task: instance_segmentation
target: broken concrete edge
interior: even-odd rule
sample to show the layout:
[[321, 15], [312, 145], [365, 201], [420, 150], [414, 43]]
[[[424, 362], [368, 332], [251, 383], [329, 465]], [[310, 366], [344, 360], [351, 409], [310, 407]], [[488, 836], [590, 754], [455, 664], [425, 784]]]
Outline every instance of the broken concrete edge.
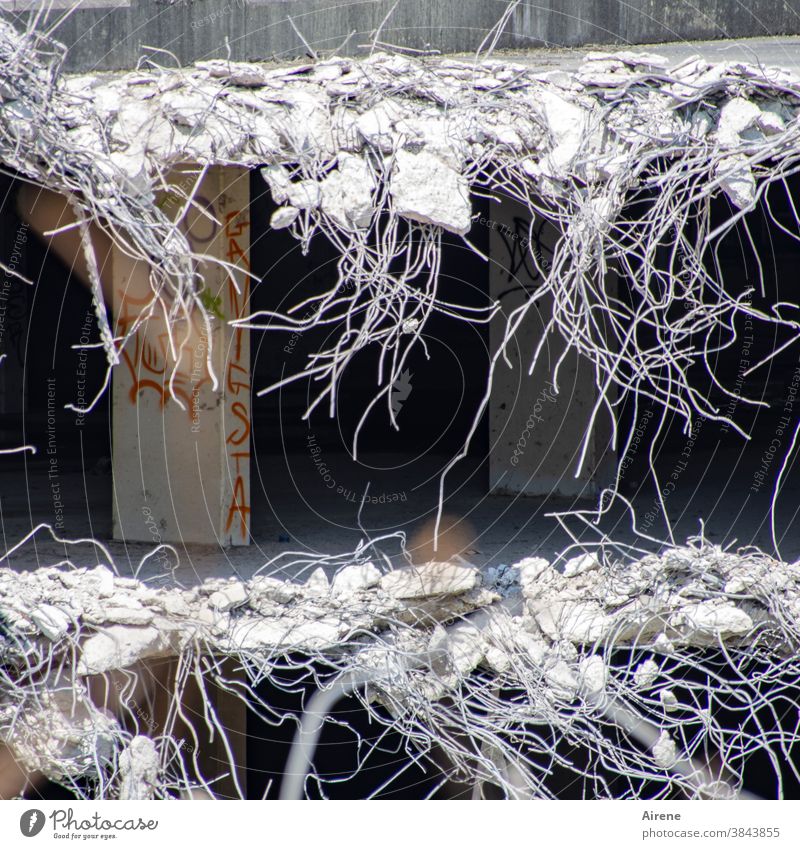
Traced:
[[[570, 559], [561, 571], [542, 558], [526, 558], [513, 566], [481, 572], [468, 564], [440, 563], [403, 567], [382, 574], [371, 561], [353, 563], [338, 570], [331, 581], [320, 566], [302, 584], [259, 574], [250, 580], [212, 579], [190, 589], [154, 587], [135, 579], [117, 576], [106, 565], [93, 568], [41, 568], [27, 573], [0, 569], [0, 617], [7, 640], [40, 640], [77, 648], [77, 673], [85, 677], [127, 667], [147, 658], [180, 653], [191, 644], [200, 644], [210, 653], [306, 650], [323, 653], [351, 645], [356, 652], [367, 646], [366, 633], [379, 638], [389, 623], [400, 623], [440, 639], [443, 626], [458, 628], [478, 612], [491, 610], [507, 618], [512, 605], [518, 610], [505, 624], [510, 635], [521, 631], [547, 645], [569, 643], [580, 647], [653, 643], [656, 648], [715, 645], [720, 639], [736, 642], [750, 639], [754, 631], [775, 619], [778, 599], [789, 629], [800, 630], [800, 565], [781, 563], [765, 556], [737, 555], [712, 547], [697, 549], [684, 546], [631, 563], [605, 564], [592, 553]], [[498, 627], [496, 619], [484, 619], [482, 627], [492, 634]], [[478, 642], [493, 638], [474, 634]]]
[[[314, 210], [343, 231], [367, 227], [375, 211], [373, 170], [384, 170], [398, 215], [464, 235], [473, 220], [468, 190], [482, 162], [515, 160], [540, 195], [569, 194], [561, 182], [575, 178], [592, 183], [606, 183], [622, 172], [625, 159], [635, 152], [640, 157], [674, 139], [673, 157], [683, 148], [702, 145], [726, 155], [720, 165], [720, 186], [739, 208], [753, 202], [754, 179], [749, 163], [755, 142], [783, 135], [796, 120], [800, 105], [800, 78], [790, 72], [737, 62], [711, 64], [697, 57], [672, 67], [661, 56], [630, 52], [590, 53], [577, 71], [545, 71], [501, 59], [473, 63], [454, 59], [417, 59], [380, 52], [362, 60], [338, 58], [292, 67], [211, 60], [186, 68], [64, 76], [54, 109], [75, 147], [96, 155], [107, 180], [129, 191], [151, 192], [151, 178], [166, 165], [188, 162], [260, 166], [277, 202], [283, 204], [271, 220], [274, 227], [294, 226], [300, 212]], [[11, 104], [1, 114], [13, 134], [21, 118]]]
[[[578, 701], [599, 712], [614, 698], [608, 687], [626, 686], [632, 694], [656, 691], [666, 717], [679, 709], [674, 671], [690, 651], [724, 647], [729, 651], [746, 650], [759, 631], [779, 629], [795, 647], [800, 639], [800, 566], [753, 555], [739, 555], [709, 546], [677, 548], [630, 563], [610, 564], [594, 554], [580, 554], [558, 570], [543, 558], [531, 557], [511, 566], [481, 572], [467, 564], [433, 563], [381, 573], [371, 561], [350, 563], [330, 577], [319, 567], [302, 584], [262, 575], [247, 581], [214, 579], [192, 589], [158, 588], [117, 575], [104, 565], [93, 568], [44, 568], [29, 572], [0, 571], [0, 618], [3, 655], [12, 662], [29, 654], [76, 659], [31, 687], [4, 688], [0, 702], [0, 736], [24, 767], [59, 780], [91, 773], [102, 763], [116, 763], [122, 798], [146, 798], [155, 785], [154, 744], [145, 734], [130, 735], [112, 714], [93, 705], [89, 694], [91, 677], [134, 668], [145, 660], [191, 652], [263, 663], [295, 651], [320, 660], [333, 658], [368, 682], [363, 697], [398, 711], [398, 704], [434, 702], [460, 690], [477, 669], [509, 685], [533, 675], [538, 695], [528, 712], [550, 722]], [[616, 667], [611, 650], [634, 646], [640, 659], [629, 669]], [[666, 770], [666, 737], [650, 755]]]

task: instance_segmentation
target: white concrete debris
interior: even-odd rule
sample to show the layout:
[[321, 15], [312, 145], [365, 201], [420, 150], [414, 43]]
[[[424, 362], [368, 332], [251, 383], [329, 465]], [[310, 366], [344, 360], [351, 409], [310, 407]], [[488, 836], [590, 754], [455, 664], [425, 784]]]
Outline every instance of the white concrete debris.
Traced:
[[525, 630], [520, 629], [514, 636], [513, 641], [520, 652], [524, 653], [536, 666], [543, 666], [548, 649], [548, 643], [541, 638]]
[[214, 608], [222, 612], [226, 612], [244, 603], [247, 599], [247, 590], [241, 581], [232, 581], [230, 584], [215, 591], [209, 596], [209, 604]]
[[755, 126], [761, 115], [761, 108], [756, 104], [741, 97], [734, 97], [724, 104], [720, 110], [717, 131], [717, 138], [722, 146], [728, 148], [738, 146], [742, 137], [747, 131]]
[[119, 796], [120, 800], [142, 800], [151, 799], [155, 790], [158, 786], [159, 760], [157, 750], [153, 740], [143, 735], [138, 735], [133, 737], [129, 744], [123, 749], [119, 756], [120, 784]]
[[54, 642], [60, 640], [68, 631], [71, 619], [68, 613], [56, 606], [42, 603], [29, 613], [31, 620], [41, 633]]
[[111, 597], [114, 593], [116, 588], [115, 577], [111, 570], [107, 566], [99, 565], [87, 573], [86, 578], [95, 587], [97, 594], [100, 598], [106, 598]]
[[560, 658], [546, 667], [544, 675], [545, 681], [549, 688], [549, 694], [556, 698], [570, 700], [576, 696], [580, 688], [580, 684], [575, 672], [568, 662]]
[[277, 647], [287, 650], [306, 650], [315, 651], [331, 649], [337, 645], [346, 632], [339, 618], [333, 617], [305, 620], [288, 616], [276, 619], [244, 619], [233, 624], [226, 638], [221, 641], [221, 645], [228, 651], [262, 650]]
[[529, 606], [542, 630], [553, 640], [566, 640], [577, 643], [593, 643], [603, 639], [609, 633], [614, 618], [605, 614], [600, 604], [592, 601], [584, 602], [572, 602], [566, 601], [537, 604], [533, 604]]
[[342, 152], [339, 157], [338, 166], [323, 179], [320, 185], [322, 211], [331, 217], [342, 229], [367, 228], [371, 221], [374, 207], [371, 195], [375, 187], [371, 170], [362, 158]]
[[471, 229], [471, 206], [466, 178], [433, 154], [423, 151], [416, 153], [400, 150], [396, 155], [394, 171], [391, 178], [390, 191], [398, 214], [413, 221], [440, 226], [446, 230], [463, 235]]
[[678, 698], [672, 690], [667, 688], [660, 691], [659, 697], [665, 711], [670, 712], [675, 710], [678, 708], [679, 704]]
[[100, 674], [111, 670], [129, 667], [138, 661], [161, 654], [169, 647], [164, 636], [157, 628], [119, 625], [111, 625], [96, 632], [83, 643], [77, 669], [79, 675]]
[[520, 584], [524, 596], [529, 599], [534, 598], [538, 595], [537, 591], [540, 583], [540, 577], [543, 586], [547, 583], [543, 576], [552, 570], [552, 568], [546, 559], [539, 557], [530, 557], [523, 560], [516, 564], [516, 569], [519, 575]]
[[[120, 728], [114, 718], [100, 710], [90, 701], [84, 688], [65, 681], [61, 683], [51, 682], [40, 688], [35, 696], [25, 701], [17, 711], [12, 723], [13, 733], [7, 740], [18, 763], [29, 773], [40, 772], [54, 780], [67, 776], [91, 775], [95, 773], [97, 766], [110, 761]], [[0, 704], [0, 726], [5, 725], [8, 718], [2, 715], [6, 707]]]
[[542, 166], [542, 171], [549, 176], [558, 178], [568, 171], [582, 144], [587, 122], [587, 113], [583, 107], [554, 92], [543, 90], [537, 99], [543, 111], [544, 120], [553, 137], [554, 144], [545, 160], [546, 166]]
[[270, 221], [270, 226], [274, 229], [283, 229], [292, 225], [298, 217], [300, 210], [295, 207], [289, 206], [278, 207], [272, 215]]
[[675, 742], [668, 732], [663, 731], [656, 742], [653, 746], [652, 751], [655, 762], [658, 766], [664, 769], [668, 769], [675, 765], [678, 758], [677, 747]]
[[[140, 180], [164, 164], [189, 161], [260, 166], [281, 208], [273, 216], [274, 228], [292, 226], [300, 212], [320, 209], [345, 230], [366, 228], [375, 215], [374, 175], [388, 176], [394, 208], [401, 216], [462, 234], [469, 231], [472, 211], [465, 172], [492, 153], [497, 162], [513, 159], [531, 181], [531, 191], [546, 195], [559, 194], [572, 175], [594, 183], [615, 179], [630, 160], [665, 144], [677, 151], [699, 143], [711, 154], [730, 153], [718, 168], [719, 185], [738, 206], [747, 207], [753, 197], [749, 159], [760, 142], [790, 132], [797, 115], [800, 80], [786, 72], [738, 63], [710, 64], [695, 57], [670, 68], [658, 55], [628, 51], [589, 53], [577, 72], [545, 71], [512, 62], [492, 60], [475, 65], [457, 59], [417, 59], [376, 53], [362, 60], [336, 58], [291, 67], [217, 60], [199, 62], [192, 68], [66, 77], [61, 118], [87, 154], [94, 153], [111, 180]], [[7, 105], [4, 115], [23, 133], [24, 124]], [[613, 112], [604, 111], [609, 100], [617, 105]], [[697, 95], [710, 84], [712, 92]]]
[[735, 206], [741, 209], [749, 208], [755, 202], [756, 182], [747, 158], [741, 155], [734, 154], [725, 158], [718, 163], [717, 174], [720, 185]]
[[589, 571], [600, 567], [600, 563], [596, 554], [587, 554], [579, 555], [570, 559], [565, 563], [562, 574], [568, 578], [575, 577]]
[[358, 563], [349, 565], [340, 570], [334, 577], [331, 588], [331, 595], [337, 598], [347, 597], [357, 592], [369, 589], [377, 585], [381, 578], [381, 573], [371, 560], [364, 563]]
[[716, 601], [708, 601], [694, 604], [685, 605], [671, 617], [669, 624], [678, 629], [685, 629], [697, 637], [708, 636], [715, 641], [721, 637], [743, 637], [752, 631], [754, 624], [748, 613], [732, 604], [720, 603]]
[[433, 561], [419, 566], [402, 567], [385, 574], [380, 580], [380, 588], [392, 597], [399, 599], [413, 599], [441, 595], [448, 595], [465, 593], [478, 587], [480, 582], [480, 572], [473, 567], [449, 562], [437, 562]]
[[[85, 774], [123, 739], [116, 721], [89, 702], [80, 677], [136, 668], [138, 661], [177, 654], [196, 639], [211, 653], [268, 658], [276, 652], [356, 653], [358, 669], [374, 669], [390, 692], [408, 656], [431, 657], [417, 669], [414, 681], [420, 698], [437, 700], [472, 683], [477, 668], [512, 679], [522, 669], [537, 682], [528, 713], [544, 723], [584, 702], [603, 712], [618, 692], [630, 700], [657, 698], [665, 717], [680, 709], [675, 683], [662, 659], [687, 646], [747, 644], [755, 621], [768, 621], [777, 592], [800, 624], [800, 564], [777, 563], [765, 557], [741, 556], [710, 547], [674, 549], [633, 562], [600, 564], [593, 555], [572, 559], [563, 573], [535, 556], [494, 572], [491, 586], [504, 594], [483, 590], [479, 570], [462, 563], [430, 563], [381, 573], [372, 561], [344, 564], [331, 577], [319, 566], [303, 584], [261, 575], [248, 581], [213, 579], [191, 589], [159, 588], [111, 575], [115, 592], [105, 602], [104, 622], [96, 623], [98, 585], [110, 586], [107, 573], [84, 569], [41, 569], [26, 574], [0, 568], [0, 610], [5, 628], [77, 646], [76, 687], [44, 687], [44, 702], [0, 705], [0, 733], [25, 765], [52, 776]], [[151, 740], [135, 737], [118, 756], [121, 798], [147, 798], [159, 781], [157, 752]], [[626, 633], [640, 649], [650, 640], [651, 654], [621, 674], [605, 651], [604, 638], [613, 634], [614, 646], [624, 646]], [[674, 739], [666, 730], [651, 750], [657, 767], [670, 770], [680, 755]], [[708, 584], [736, 589], [736, 596], [695, 601]], [[125, 621], [133, 611], [146, 611], [153, 619], [145, 626], [110, 620], [116, 614]], [[62, 692], [79, 694], [67, 703]]]
[[330, 592], [331, 586], [328, 578], [324, 570], [320, 566], [311, 573], [304, 586], [305, 592], [310, 596], [323, 596]]
[[659, 674], [659, 667], [653, 658], [648, 658], [637, 666], [634, 672], [634, 684], [639, 689], [646, 689], [652, 686], [658, 678]]
[[607, 678], [607, 668], [605, 662], [601, 656], [597, 655], [591, 655], [580, 660], [579, 667], [583, 692], [590, 697], [596, 698], [605, 690]]
[[[490, 615], [485, 627], [482, 631], [484, 656], [488, 667], [498, 673], [504, 673], [512, 666], [515, 643], [515, 636], [519, 631], [519, 622], [512, 617], [504, 609], [499, 609]], [[542, 655], [546, 647], [542, 643]]]
[[399, 104], [389, 99], [384, 99], [357, 117], [354, 124], [364, 141], [377, 148], [383, 153], [390, 154], [394, 147], [394, 124], [409, 113]]
[[659, 633], [653, 643], [653, 647], [663, 654], [668, 655], [675, 653], [675, 644], [663, 633]]
[[444, 657], [433, 661], [432, 671], [443, 681], [448, 689], [454, 689], [462, 678], [474, 670], [484, 658], [483, 639], [480, 631], [472, 624], [465, 621], [447, 629], [437, 626], [428, 646], [428, 651], [441, 653]]
[[[191, 590], [153, 588], [134, 580], [116, 577], [107, 569], [41, 569], [23, 574], [0, 568], [0, 615], [6, 626], [23, 635], [41, 635], [54, 643], [74, 638], [79, 646], [78, 672], [84, 676], [129, 667], [139, 660], [180, 650], [181, 643], [196, 634], [213, 643], [261, 648], [332, 645], [352, 630], [378, 628], [381, 621], [397, 617], [413, 622], [418, 608], [445, 622], [479, 608], [497, 605], [498, 593], [482, 590], [480, 570], [462, 563], [432, 563], [399, 568], [382, 575], [373, 562], [356, 562], [341, 568], [331, 579], [321, 567], [314, 571], [304, 585], [259, 575], [249, 581], [213, 580]], [[673, 549], [660, 556], [650, 555], [635, 563], [601, 566], [590, 556], [568, 562], [567, 574], [554, 569], [545, 559], [533, 557], [502, 570], [509, 582], [498, 581], [498, 570], [488, 575], [490, 586], [512, 599], [521, 587], [522, 616], [494, 617], [483, 627], [482, 649], [488, 664], [498, 670], [509, 668], [515, 649], [539, 664], [548, 644], [599, 645], [613, 633], [616, 645], [624, 645], [626, 634], [641, 646], [649, 637], [653, 650], [667, 656], [683, 646], [747, 640], [757, 621], [769, 620], [771, 614], [764, 601], [780, 592], [784, 609], [800, 620], [800, 566], [756, 557], [742, 557], [710, 547], [702, 550]], [[652, 658], [640, 664], [633, 677], [637, 687], [649, 687], [656, 681], [658, 663]], [[734, 597], [698, 601], [711, 574], [719, 575], [719, 585]]]

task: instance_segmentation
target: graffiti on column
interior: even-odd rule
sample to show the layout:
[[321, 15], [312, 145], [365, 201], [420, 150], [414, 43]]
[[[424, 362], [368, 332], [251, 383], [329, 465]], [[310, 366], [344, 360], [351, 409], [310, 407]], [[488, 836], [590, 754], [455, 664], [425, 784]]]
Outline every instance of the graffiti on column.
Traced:
[[[249, 467], [250, 455], [249, 444], [251, 428], [250, 411], [250, 366], [246, 330], [237, 326], [233, 331], [229, 352], [226, 358], [225, 388], [227, 429], [226, 434], [226, 447], [228, 454], [228, 466], [235, 478], [225, 521], [225, 532], [230, 533], [236, 522], [238, 534], [243, 541], [247, 540], [250, 513], [249, 496]], [[220, 200], [226, 247], [225, 259], [247, 271], [251, 270], [246, 250], [249, 243], [250, 220], [247, 212], [239, 209], [225, 209], [230, 203], [230, 198], [224, 193]], [[229, 277], [226, 288], [226, 313], [233, 319], [242, 318], [246, 314], [249, 292], [249, 278], [241, 274], [236, 282]]]

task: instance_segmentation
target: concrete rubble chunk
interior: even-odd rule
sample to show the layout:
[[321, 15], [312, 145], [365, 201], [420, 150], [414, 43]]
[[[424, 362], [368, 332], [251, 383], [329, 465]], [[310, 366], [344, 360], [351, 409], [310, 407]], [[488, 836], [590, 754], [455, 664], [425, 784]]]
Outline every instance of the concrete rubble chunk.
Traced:
[[566, 660], [556, 660], [552, 665], [548, 665], [545, 671], [544, 677], [552, 695], [557, 698], [566, 700], [570, 700], [574, 698], [578, 692], [580, 685], [577, 676]]
[[261, 175], [269, 187], [273, 198], [278, 203], [283, 203], [287, 201], [289, 189], [291, 184], [291, 177], [287, 169], [280, 165], [272, 165], [259, 169]]
[[652, 751], [654, 759], [657, 765], [664, 769], [668, 769], [675, 765], [677, 761], [677, 747], [673, 739], [668, 732], [663, 731], [660, 735], [657, 741], [653, 746]]
[[136, 735], [122, 751], [119, 756], [120, 784], [119, 799], [124, 800], [144, 800], [153, 798], [153, 794], [158, 785], [159, 760], [156, 746], [152, 739], [143, 735]]
[[545, 558], [539, 557], [530, 557], [525, 559], [514, 565], [518, 572], [521, 587], [523, 595], [527, 598], [536, 598], [545, 582], [545, 577], [550, 573], [555, 573], [550, 564]]
[[255, 576], [249, 583], [249, 588], [252, 606], [260, 600], [266, 601], [273, 605], [287, 604], [297, 598], [301, 591], [299, 586], [273, 577], [265, 576]]
[[736, 207], [743, 209], [751, 207], [755, 203], [756, 182], [748, 160], [745, 156], [736, 154], [727, 157], [720, 161], [717, 170], [721, 188]]
[[478, 587], [480, 582], [480, 573], [476, 568], [449, 562], [437, 562], [433, 561], [422, 565], [398, 568], [382, 576], [380, 580], [380, 588], [389, 595], [398, 599], [414, 599], [440, 595], [452, 595], [465, 593]]
[[334, 577], [330, 593], [335, 597], [339, 598], [351, 595], [357, 592], [376, 586], [380, 581], [382, 574], [373, 563], [371, 561], [364, 563], [350, 564], [338, 572]]
[[521, 630], [514, 636], [514, 641], [521, 652], [528, 656], [537, 666], [541, 666], [544, 662], [548, 647], [545, 641], [526, 631]]
[[41, 689], [36, 698], [23, 705], [14, 722], [12, 735], [7, 741], [18, 763], [28, 772], [41, 772], [50, 779], [57, 781], [66, 777], [76, 778], [85, 775], [96, 775], [98, 765], [111, 760], [116, 739], [122, 730], [111, 716], [94, 706], [83, 687], [55, 683]]
[[535, 606], [533, 612], [540, 627], [551, 639], [583, 644], [596, 642], [604, 638], [610, 631], [613, 624], [613, 618], [605, 613], [601, 605], [595, 601], [577, 602], [560, 602], [554, 601]]
[[441, 654], [432, 661], [432, 669], [450, 687], [456, 686], [460, 680], [474, 670], [484, 659], [483, 641], [480, 630], [469, 623], [465, 622], [457, 624], [446, 629], [440, 626], [435, 629], [428, 646], [428, 651]]
[[557, 178], [565, 176], [580, 147], [586, 125], [586, 113], [583, 107], [543, 88], [537, 95], [537, 103], [542, 110], [545, 123], [553, 137], [554, 145], [546, 159], [547, 166], [546, 175]]
[[463, 175], [443, 162], [440, 158], [424, 150], [417, 153], [401, 150], [397, 154], [390, 184], [390, 189], [396, 212], [407, 219], [426, 224], [432, 224], [454, 233], [464, 235], [470, 230], [472, 212], [467, 181]]
[[270, 220], [270, 226], [274, 229], [284, 229], [292, 225], [297, 218], [300, 212], [298, 208], [291, 206], [283, 206], [274, 211]]
[[576, 556], [568, 560], [565, 564], [563, 570], [563, 575], [568, 578], [574, 577], [600, 567], [600, 563], [596, 554], [590, 553]]
[[291, 649], [324, 650], [336, 644], [342, 635], [339, 620], [330, 617], [311, 621], [304, 621], [288, 617], [275, 619], [255, 619], [249, 618], [236, 622], [231, 629], [225, 643], [230, 649], [237, 650]]
[[374, 211], [372, 196], [375, 184], [372, 172], [363, 158], [342, 152], [339, 157], [338, 167], [329, 173], [320, 184], [320, 204], [322, 211], [332, 218], [341, 227], [347, 229], [363, 229], [369, 226]]
[[665, 711], [672, 711], [676, 710], [679, 704], [678, 700], [674, 692], [670, 689], [660, 690], [659, 697]]
[[214, 608], [223, 612], [227, 612], [233, 608], [246, 602], [247, 598], [247, 591], [244, 585], [239, 581], [235, 581], [211, 594], [209, 598], [209, 604]]
[[152, 602], [159, 606], [167, 614], [179, 617], [188, 617], [192, 615], [193, 610], [186, 595], [178, 590], [173, 591], [166, 591], [159, 594]]
[[270, 79], [265, 69], [252, 63], [234, 62], [226, 60], [209, 60], [195, 63], [198, 69], [208, 72], [209, 76], [216, 79], [222, 79], [232, 84], [247, 87], [261, 87], [267, 85]]
[[761, 116], [761, 110], [758, 105], [744, 98], [738, 97], [729, 100], [722, 108], [720, 112], [717, 130], [717, 136], [721, 145], [725, 147], [733, 147], [739, 144], [742, 135], [745, 131], [754, 126]]
[[671, 617], [670, 624], [674, 627], [681, 627], [690, 633], [700, 635], [707, 635], [711, 638], [741, 636], [746, 635], [753, 629], [754, 625], [752, 618], [743, 610], [732, 604], [720, 604], [713, 601], [686, 605]]
[[392, 153], [396, 140], [393, 130], [395, 121], [399, 120], [404, 114], [404, 110], [399, 105], [388, 99], [380, 102], [360, 115], [355, 121], [355, 125], [359, 133], [365, 142], [376, 147], [385, 153]]
[[50, 604], [42, 603], [30, 612], [30, 618], [39, 630], [43, 634], [51, 641], [56, 642], [66, 635], [69, 629], [71, 618], [65, 611], [60, 608]]
[[80, 656], [77, 667], [78, 674], [83, 675], [100, 674], [111, 670], [129, 667], [137, 661], [163, 653], [170, 646], [156, 627], [112, 625], [93, 634], [82, 644]]
[[109, 597], [113, 595], [115, 590], [115, 576], [107, 566], [99, 565], [87, 573], [86, 577], [95, 585], [97, 595], [103, 598]]
[[763, 105], [756, 123], [759, 129], [763, 131], [766, 136], [770, 136], [778, 134], [785, 130], [786, 124], [780, 105], [776, 104]]
[[659, 633], [653, 643], [654, 648], [665, 654], [673, 654], [675, 651], [675, 644], [663, 633]]
[[321, 199], [321, 187], [319, 183], [313, 180], [301, 180], [299, 181], [290, 183], [286, 193], [289, 205], [301, 210], [312, 209], [319, 207]]
[[329, 594], [331, 587], [329, 580], [323, 568], [319, 567], [311, 573], [304, 585], [304, 589], [307, 595], [314, 597], [323, 596]]
[[639, 689], [646, 689], [652, 686], [658, 678], [659, 674], [659, 668], [657, 663], [651, 657], [638, 665], [633, 673], [634, 685]]
[[149, 607], [145, 607], [141, 600], [132, 594], [118, 594], [112, 598], [99, 600], [87, 600], [83, 616], [84, 621], [91, 624], [100, 624], [109, 623], [127, 625], [147, 625], [154, 619], [154, 613]]
[[579, 666], [582, 687], [583, 691], [587, 696], [596, 697], [602, 693], [605, 689], [607, 677], [607, 667], [602, 657], [598, 655], [591, 655], [581, 660]]

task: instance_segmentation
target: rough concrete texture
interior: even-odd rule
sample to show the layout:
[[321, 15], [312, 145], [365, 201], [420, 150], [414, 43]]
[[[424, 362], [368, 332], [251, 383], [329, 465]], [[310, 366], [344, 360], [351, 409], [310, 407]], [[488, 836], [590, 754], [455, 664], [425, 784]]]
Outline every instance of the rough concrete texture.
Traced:
[[[727, 796], [735, 793], [736, 781], [713, 784], [699, 765], [688, 770], [680, 739], [679, 723], [695, 722], [692, 705], [682, 702], [681, 664], [698, 664], [697, 649], [723, 646], [735, 664], [747, 661], [754, 644], [768, 636], [795, 642], [800, 636], [800, 566], [749, 555], [743, 557], [709, 546], [677, 549], [624, 564], [598, 555], [574, 557], [561, 572], [543, 558], [528, 558], [506, 570], [481, 573], [465, 563], [381, 572], [370, 560], [359, 559], [336, 568], [333, 580], [319, 567], [303, 584], [260, 575], [248, 582], [212, 580], [190, 590], [160, 589], [111, 575], [112, 597], [120, 601], [98, 620], [95, 604], [98, 580], [109, 583], [107, 572], [77, 568], [42, 569], [31, 573], [0, 572], [0, 620], [18, 665], [25, 651], [52, 657], [68, 648], [78, 665], [34, 686], [6, 681], [0, 711], [0, 736], [23, 766], [64, 782], [85, 775], [100, 777], [113, 762], [119, 766], [111, 791], [118, 798], [141, 799], [164, 793], [165, 748], [143, 733], [132, 735], [88, 697], [89, 677], [125, 668], [125, 680], [136, 681], [136, 665], [165, 653], [235, 657], [268, 671], [274, 655], [300, 651], [312, 658], [328, 658], [370, 685], [369, 697], [399, 717], [418, 710], [435, 719], [442, 699], [459, 691], [466, 734], [487, 734], [483, 709], [469, 720], [471, 698], [483, 707], [488, 692], [474, 672], [488, 673], [508, 687], [527, 687], [524, 718], [574, 734], [574, 711], [599, 723], [623, 724], [638, 742], [624, 756], [664, 782], [684, 781], [687, 792]], [[715, 739], [729, 754], [739, 732], [714, 725]], [[148, 626], [127, 623], [127, 608], [149, 612]], [[66, 634], [53, 631], [54, 610], [62, 610], [70, 622]], [[631, 662], [610, 650], [635, 647]], [[46, 621], [38, 612], [44, 597], [52, 609]], [[514, 712], [513, 704], [500, 701], [492, 709]], [[529, 792], [547, 794], [534, 779]], [[732, 685], [741, 697], [742, 681], [736, 676]], [[784, 677], [792, 671], [779, 667], [774, 674]]]
[[[664, 56], [592, 53], [576, 73], [540, 72], [519, 62], [492, 60], [479, 65], [451, 59], [421, 61], [381, 53], [359, 62], [343, 58], [289, 68], [208, 60], [183, 71], [138, 71], [125, 74], [69, 77], [61, 115], [75, 144], [106, 157], [123, 171], [121, 176], [109, 171], [109, 180], [140, 181], [158, 165], [190, 161], [253, 165], [275, 163], [263, 172], [277, 201], [286, 203], [277, 220], [285, 225], [301, 210], [320, 208], [345, 230], [369, 223], [369, 183], [353, 155], [395, 153], [388, 161], [391, 193], [400, 214], [414, 221], [429, 221], [460, 234], [468, 228], [470, 215], [466, 184], [460, 173], [468, 156], [474, 160], [494, 146], [519, 158], [542, 195], [559, 193], [558, 181], [571, 172], [600, 183], [614, 178], [631, 149], [641, 143], [644, 130], [656, 139], [691, 137], [725, 149], [779, 133], [796, 118], [800, 78], [790, 72], [731, 62], [713, 65], [699, 58], [672, 67]], [[299, 157], [327, 160], [334, 168], [319, 180], [295, 177], [286, 165]], [[752, 202], [747, 161], [724, 165], [737, 175], [728, 195], [739, 206]], [[648, 93], [598, 125], [602, 106], [633, 85]], [[718, 85], [715, 102], [677, 110], [676, 106], [709, 83]], [[750, 100], [730, 93], [758, 84]], [[380, 119], [374, 115], [375, 98], [384, 98]], [[344, 194], [335, 190], [342, 181], [350, 186]], [[672, 80], [664, 85], [660, 79], [669, 69]]]
[[[332, 648], [358, 630], [378, 632], [391, 620], [426, 616], [431, 626], [477, 610], [505, 611], [511, 598], [525, 603], [508, 626], [549, 643], [591, 644], [612, 638], [619, 645], [630, 639], [668, 642], [672, 647], [744, 639], [776, 614], [764, 599], [780, 597], [789, 627], [800, 627], [800, 566], [762, 557], [733, 555], [714, 548], [684, 548], [646, 557], [634, 563], [609, 563], [594, 554], [575, 557], [559, 570], [542, 557], [526, 558], [511, 568], [511, 581], [491, 570], [484, 573], [465, 563], [435, 563], [395, 569], [382, 574], [371, 561], [354, 562], [337, 569], [331, 582], [322, 568], [317, 568], [304, 584], [259, 576], [247, 582], [214, 579], [188, 590], [158, 589], [127, 578], [114, 577], [114, 603], [96, 607], [97, 570], [47, 568], [20, 574], [7, 569], [0, 571], [0, 618], [17, 635], [51, 642], [76, 641], [79, 674], [89, 675], [132, 666], [138, 661], [167, 653], [177, 654], [194, 639], [210, 648], [235, 649], [239, 638], [255, 649]], [[488, 618], [482, 628], [452, 631], [453, 645], [491, 640], [498, 623]], [[41, 615], [41, 598], [70, 623], [64, 631], [53, 632], [54, 611], [46, 622]], [[726, 589], [723, 594], [701, 600], [712, 583]]]
[[[58, 25], [55, 35], [69, 46], [68, 63], [76, 71], [135, 67], [142, 54], [163, 63], [163, 53], [147, 51], [148, 47], [168, 49], [183, 65], [199, 59], [223, 57], [226, 41], [235, 60], [306, 57], [309, 48], [320, 52], [336, 50], [358, 56], [371, 42], [380, 26], [380, 40], [413, 49], [432, 49], [444, 52], [475, 51], [503, 13], [506, 3], [481, 0], [358, 0], [345, 4], [333, 4], [325, 0], [295, 0], [290, 4], [265, 0], [198, 0], [166, 8], [157, 0], [93, 0], [91, 7], [77, 10]], [[499, 40], [500, 48], [560, 48], [594, 44], [622, 45], [707, 39], [760, 37], [798, 32], [798, 22], [793, 5], [761, 0], [746, 5], [720, 0], [701, 5], [684, 0], [664, 4], [650, 0], [592, 0], [549, 0], [536, 3], [522, 2], [514, 12]], [[63, 15], [67, 0], [55, 0], [49, 22]], [[25, 8], [22, 0], [8, 0], [11, 8]]]

